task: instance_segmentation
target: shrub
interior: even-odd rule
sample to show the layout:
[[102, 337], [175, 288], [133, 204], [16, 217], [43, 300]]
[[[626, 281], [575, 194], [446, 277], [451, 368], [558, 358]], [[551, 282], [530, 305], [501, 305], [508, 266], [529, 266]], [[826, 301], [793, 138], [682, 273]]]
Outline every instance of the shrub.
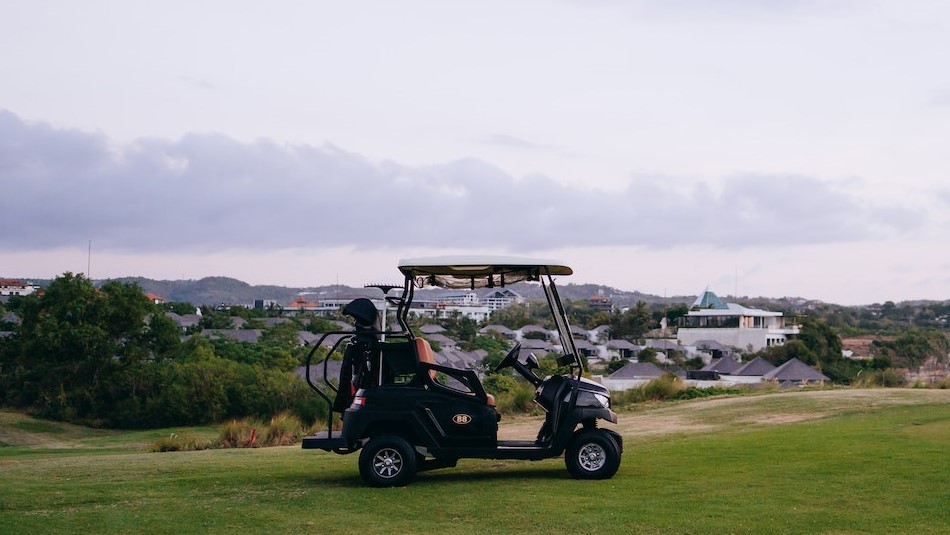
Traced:
[[280, 446], [291, 445], [297, 442], [305, 433], [303, 423], [295, 416], [284, 412], [272, 417], [269, 423], [264, 434], [264, 446]]
[[222, 448], [243, 448], [260, 446], [259, 437], [259, 430], [263, 431], [265, 428], [263, 422], [255, 419], [245, 419], [243, 420], [233, 420], [224, 425], [221, 430], [219, 437], [215, 445]]
[[496, 395], [496, 406], [500, 412], [509, 414], [516, 413], [520, 413], [535, 414], [541, 411], [540, 407], [534, 403], [535, 390], [530, 384], [515, 381], [514, 388], [508, 391], [500, 392]]
[[646, 399], [660, 401], [672, 398], [676, 394], [684, 388], [683, 382], [676, 376], [672, 374], [663, 374], [662, 376], [649, 382], [642, 386]]
[[168, 436], [161, 439], [153, 445], [150, 451], [155, 452], [189, 451], [202, 450], [212, 447], [213, 443], [209, 440], [200, 438], [193, 435], [180, 435], [173, 433]]
[[903, 374], [894, 369], [885, 369], [881, 370], [868, 370], [868, 372], [857, 377], [854, 383], [855, 386], [864, 387], [898, 387], [905, 386], [906, 380]]
[[517, 389], [519, 385], [517, 381], [511, 375], [496, 374], [485, 377], [483, 381], [483, 386], [486, 391], [495, 395], [499, 395], [507, 392], [511, 392]]

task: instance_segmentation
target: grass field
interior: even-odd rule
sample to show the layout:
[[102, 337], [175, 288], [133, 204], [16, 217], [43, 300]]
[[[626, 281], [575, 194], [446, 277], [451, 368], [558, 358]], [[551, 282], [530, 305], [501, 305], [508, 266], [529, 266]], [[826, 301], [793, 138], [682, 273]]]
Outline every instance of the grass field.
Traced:
[[[621, 414], [619, 429], [625, 436], [625, 451], [620, 472], [607, 482], [570, 480], [561, 459], [538, 462], [461, 461], [458, 468], [422, 473], [410, 487], [395, 489], [368, 489], [360, 483], [355, 455], [342, 456], [292, 447], [146, 454], [147, 447], [170, 432], [214, 435], [211, 428], [138, 432], [101, 431], [35, 420], [12, 412], [0, 413], [0, 533], [316, 533], [697, 533], [950, 533], [950, 390], [881, 389], [798, 392], [663, 404]], [[535, 419], [505, 419], [504, 436], [532, 436], [539, 425]]]

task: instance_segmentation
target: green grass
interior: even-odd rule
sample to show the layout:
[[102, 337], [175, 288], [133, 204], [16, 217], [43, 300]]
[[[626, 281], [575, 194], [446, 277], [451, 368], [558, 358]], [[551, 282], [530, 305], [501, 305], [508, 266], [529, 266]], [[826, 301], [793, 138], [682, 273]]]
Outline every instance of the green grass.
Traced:
[[192, 533], [439, 533], [950, 533], [950, 391], [873, 390], [780, 394], [666, 404], [620, 415], [626, 448], [620, 472], [607, 482], [570, 480], [560, 458], [536, 463], [463, 460], [457, 468], [420, 474], [411, 486], [398, 489], [369, 489], [359, 481], [355, 455], [341, 456], [294, 447], [143, 454], [150, 441], [170, 431], [122, 433], [74, 428], [0, 412], [0, 438], [33, 436], [34, 443], [0, 447], [0, 533]]

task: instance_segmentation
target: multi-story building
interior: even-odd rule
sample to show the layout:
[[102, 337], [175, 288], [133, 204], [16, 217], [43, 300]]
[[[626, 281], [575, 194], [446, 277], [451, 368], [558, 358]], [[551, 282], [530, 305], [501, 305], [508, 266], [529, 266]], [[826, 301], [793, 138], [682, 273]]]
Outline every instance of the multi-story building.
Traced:
[[749, 349], [756, 351], [776, 345], [783, 345], [789, 337], [800, 334], [800, 325], [788, 324], [782, 313], [750, 308], [734, 303], [724, 303], [712, 292], [707, 289], [693, 304], [688, 314], [680, 319], [677, 337], [682, 345], [694, 345], [702, 341], [713, 341], [742, 350]]

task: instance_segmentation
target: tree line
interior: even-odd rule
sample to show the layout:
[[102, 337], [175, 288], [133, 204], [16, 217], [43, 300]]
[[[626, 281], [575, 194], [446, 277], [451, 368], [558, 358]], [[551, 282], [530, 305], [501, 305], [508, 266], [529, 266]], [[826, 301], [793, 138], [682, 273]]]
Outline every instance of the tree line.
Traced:
[[8, 336], [0, 339], [0, 402], [7, 406], [28, 410], [40, 417], [106, 427], [147, 428], [214, 423], [233, 418], [252, 416], [266, 418], [282, 412], [291, 412], [307, 423], [326, 416], [326, 407], [293, 372], [299, 361], [297, 343], [286, 336], [287, 329], [276, 329], [256, 345], [192, 335], [182, 341], [178, 326], [134, 284], [110, 281], [97, 288], [84, 276], [67, 273], [51, 282], [42, 293], [11, 298], [7, 306], [19, 319]]

